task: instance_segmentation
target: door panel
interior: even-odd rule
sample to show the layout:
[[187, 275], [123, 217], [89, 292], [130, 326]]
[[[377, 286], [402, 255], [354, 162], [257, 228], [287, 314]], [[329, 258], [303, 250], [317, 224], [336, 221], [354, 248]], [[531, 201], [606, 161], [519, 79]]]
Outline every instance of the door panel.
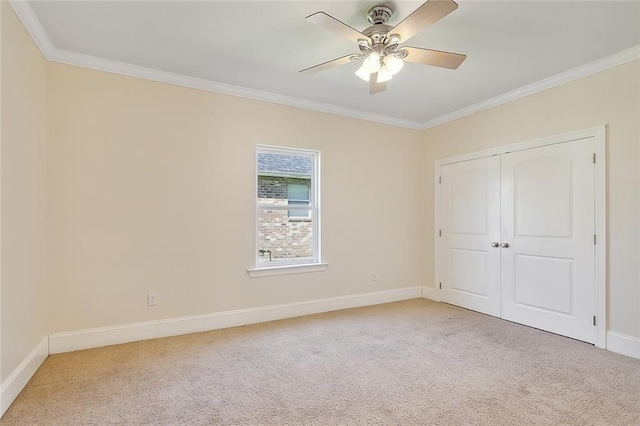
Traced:
[[594, 142], [576, 141], [501, 155], [501, 209], [502, 241], [508, 242], [509, 247], [501, 249], [502, 318], [593, 343], [596, 337], [596, 330], [592, 323], [592, 317], [595, 311], [594, 248], [593, 242], [594, 224], [594, 169], [592, 158]]
[[445, 178], [451, 190], [451, 194], [456, 194], [451, 199], [451, 204], [450, 209], [451, 217], [450, 230], [452, 234], [459, 235], [486, 235], [487, 231], [487, 203], [489, 199], [490, 185], [489, 187], [490, 178], [488, 170], [480, 167], [476, 164], [465, 164], [454, 168], [453, 173]]
[[541, 256], [515, 255], [515, 284], [514, 293], [516, 305], [572, 315], [573, 260]]
[[443, 301], [495, 316], [500, 316], [500, 249], [491, 247], [491, 242], [499, 242], [500, 224], [500, 190], [500, 157], [489, 157], [470, 161], [442, 166], [441, 170], [441, 239], [442, 271], [441, 278], [442, 288], [441, 297]]
[[488, 297], [487, 279], [478, 279], [478, 277], [486, 277], [488, 266], [487, 264], [490, 260], [487, 251], [467, 250], [450, 248], [450, 260], [452, 267], [450, 280], [447, 280], [452, 290], [478, 296]]
[[517, 235], [524, 236], [549, 237], [571, 237], [572, 202], [571, 191], [573, 185], [572, 178], [572, 162], [570, 158], [554, 158], [542, 157], [527, 160], [520, 164], [516, 165], [513, 173], [515, 177], [515, 205]]

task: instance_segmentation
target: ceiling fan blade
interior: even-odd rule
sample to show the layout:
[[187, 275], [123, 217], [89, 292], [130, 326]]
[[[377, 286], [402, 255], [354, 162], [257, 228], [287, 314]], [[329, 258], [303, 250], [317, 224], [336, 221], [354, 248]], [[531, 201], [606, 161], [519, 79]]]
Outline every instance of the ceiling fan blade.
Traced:
[[305, 69], [299, 71], [300, 73], [304, 73], [311, 74], [322, 71], [345, 64], [351, 62], [351, 58], [354, 54], [350, 54], [345, 56], [325, 62]]
[[458, 4], [451, 0], [428, 0], [401, 22], [388, 32], [391, 34], [396, 34], [400, 36], [401, 42], [405, 42], [430, 25], [436, 22], [458, 8]]
[[371, 95], [383, 92], [386, 90], [386, 82], [378, 83], [377, 81], [378, 73], [376, 72], [377, 73], [373, 73], [370, 75], [369, 84], [369, 91], [370, 95]]
[[306, 17], [307, 20], [313, 23], [352, 41], [358, 43], [358, 39], [369, 39], [360, 32], [335, 18], [325, 13], [320, 11]]
[[466, 58], [467, 55], [448, 52], [412, 47], [403, 47], [403, 50], [407, 50], [408, 54], [403, 60], [407, 62], [418, 63], [451, 69], [457, 69]]

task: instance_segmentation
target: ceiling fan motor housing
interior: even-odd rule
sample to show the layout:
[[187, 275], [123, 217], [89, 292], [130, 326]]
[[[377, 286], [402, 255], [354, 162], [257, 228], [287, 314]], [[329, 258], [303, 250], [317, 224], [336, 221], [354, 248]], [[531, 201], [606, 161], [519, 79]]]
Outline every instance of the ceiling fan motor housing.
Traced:
[[394, 27], [384, 24], [375, 24], [365, 29], [362, 33], [371, 39], [373, 44], [384, 43], [387, 33]]

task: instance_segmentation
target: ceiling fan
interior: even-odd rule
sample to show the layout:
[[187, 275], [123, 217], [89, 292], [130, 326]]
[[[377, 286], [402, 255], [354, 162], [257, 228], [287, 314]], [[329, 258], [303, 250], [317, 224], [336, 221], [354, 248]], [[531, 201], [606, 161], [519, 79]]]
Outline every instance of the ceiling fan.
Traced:
[[369, 93], [374, 94], [386, 91], [386, 84], [403, 66], [405, 61], [452, 69], [456, 69], [466, 59], [466, 55], [414, 47], [400, 46], [425, 28], [457, 9], [458, 5], [453, 0], [428, 0], [395, 27], [386, 24], [394, 11], [388, 6], [375, 6], [368, 11], [367, 16], [371, 26], [360, 32], [335, 18], [321, 11], [306, 17], [307, 20], [358, 44], [360, 52], [348, 55], [301, 70], [300, 73], [313, 73], [349, 63], [362, 60], [363, 64], [355, 74], [369, 83]]

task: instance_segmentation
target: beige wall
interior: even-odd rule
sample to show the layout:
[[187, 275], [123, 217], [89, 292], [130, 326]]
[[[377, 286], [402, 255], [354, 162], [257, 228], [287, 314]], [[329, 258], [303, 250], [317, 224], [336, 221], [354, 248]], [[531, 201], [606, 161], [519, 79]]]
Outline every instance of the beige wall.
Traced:
[[[10, 8], [3, 1], [2, 38], [3, 83], [2, 170], [2, 376], [3, 380], [47, 332], [52, 333], [420, 285], [433, 285], [433, 164], [436, 159], [603, 124], [608, 124], [609, 329], [640, 337], [639, 206], [638, 61], [630, 63], [422, 132], [201, 91], [44, 61]], [[322, 152], [323, 258], [330, 266], [322, 273], [250, 279], [246, 271], [254, 260], [254, 150], [256, 143], [318, 149]], [[146, 307], [146, 294], [152, 291], [158, 294], [158, 306]], [[50, 292], [47, 287], [46, 251], [48, 243]], [[49, 296], [49, 322], [45, 296]]]
[[[414, 204], [425, 183], [418, 166], [419, 132], [394, 127], [53, 63], [49, 65], [50, 89], [50, 147], [49, 166], [52, 309], [51, 333], [352, 294], [419, 285], [417, 264], [422, 261], [416, 251], [423, 237], [414, 230], [423, 219]], [[323, 260], [330, 264], [327, 272], [251, 279], [246, 272], [254, 263], [255, 144], [264, 144], [319, 149], [322, 156], [322, 232]], [[157, 291], [158, 306], [146, 307], [146, 294]], [[375, 283], [370, 279], [374, 272], [379, 276]]]
[[434, 196], [434, 161], [450, 156], [596, 126], [604, 124], [608, 125], [607, 140], [608, 241], [609, 247], [608, 270], [608, 329], [640, 338], [640, 322], [639, 227], [640, 219], [639, 201], [640, 137], [639, 132], [640, 110], [639, 83], [640, 77], [638, 60], [605, 71], [427, 130], [423, 135], [424, 178], [428, 182], [423, 206], [426, 212], [426, 219], [430, 226], [425, 238], [427, 264], [424, 272], [429, 278], [429, 285], [433, 285], [433, 209], [430, 203]]
[[2, 240], [1, 257], [1, 304], [0, 308], [2, 361], [0, 379], [4, 381], [48, 333], [46, 300], [47, 292], [46, 253], [46, 184], [45, 180], [47, 127], [46, 90], [47, 69], [45, 60], [7, 2], [3, 1], [0, 6], [2, 10], [1, 31], [2, 63], [1, 74], [2, 85], [1, 162], [1, 196], [2, 200], [1, 217]]

